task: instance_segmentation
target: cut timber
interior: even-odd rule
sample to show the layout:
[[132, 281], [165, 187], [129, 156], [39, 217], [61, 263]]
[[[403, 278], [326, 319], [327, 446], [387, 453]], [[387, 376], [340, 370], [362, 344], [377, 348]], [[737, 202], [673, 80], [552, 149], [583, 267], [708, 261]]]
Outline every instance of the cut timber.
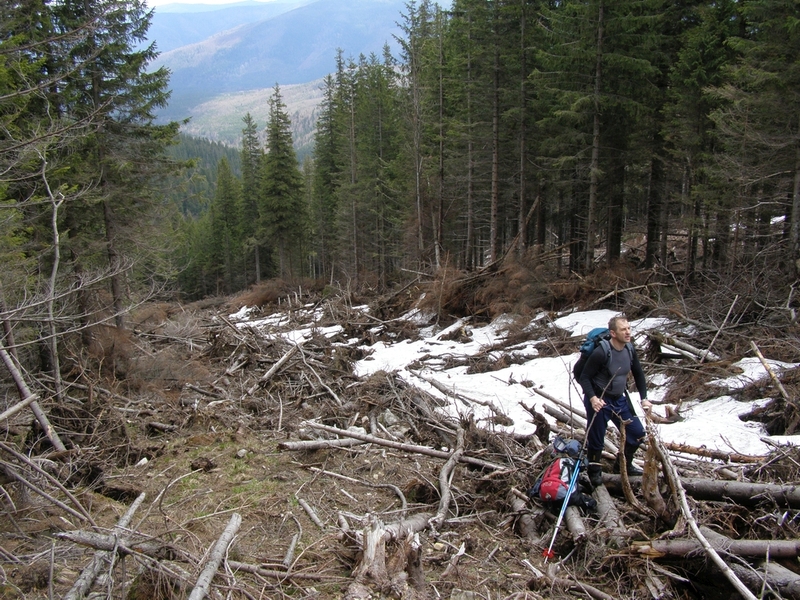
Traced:
[[[69, 591], [64, 595], [63, 600], [77, 600], [84, 597], [99, 574], [107, 560], [113, 562], [113, 557], [107, 552], [98, 550], [95, 554], [91, 562], [82, 572]], [[118, 521], [113, 530], [113, 535], [119, 535], [127, 528], [134, 514], [145, 499], [145, 493], [141, 493], [131, 505], [124, 515]]]
[[241, 525], [242, 519], [238, 513], [233, 513], [228, 524], [212, 550], [207, 563], [200, 575], [193, 590], [189, 596], [189, 600], [201, 600], [206, 597], [212, 580], [226, 554], [229, 545]]

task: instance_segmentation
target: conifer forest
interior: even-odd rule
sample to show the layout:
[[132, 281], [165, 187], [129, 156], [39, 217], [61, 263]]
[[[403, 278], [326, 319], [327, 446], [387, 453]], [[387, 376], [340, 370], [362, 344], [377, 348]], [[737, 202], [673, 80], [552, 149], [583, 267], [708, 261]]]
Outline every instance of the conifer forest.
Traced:
[[[312, 152], [298, 151], [280, 81], [270, 91], [266, 123], [243, 113], [239, 148], [190, 137], [158, 114], [170, 102], [170, 72], [152, 65], [159, 52], [146, 38], [154, 12], [142, 0], [0, 0], [0, 349], [3, 408], [0, 435], [0, 598], [100, 597], [118, 598], [565, 598], [726, 599], [775, 589], [799, 598], [798, 446], [770, 440], [770, 456], [659, 442], [651, 424], [673, 425], [706, 399], [749, 404], [733, 417], [768, 436], [795, 436], [800, 426], [800, 351], [796, 289], [800, 272], [800, 2], [796, 0], [454, 0], [447, 11], [429, 0], [409, 0], [398, 18], [400, 34], [378, 56], [335, 56], [335, 69], [323, 79]], [[625, 438], [606, 439], [602, 514], [575, 520], [556, 546], [561, 571], [539, 556], [560, 524], [526, 492], [556, 432], [578, 439], [590, 427], [575, 400], [507, 370], [542, 358], [561, 368], [579, 349], [578, 330], [559, 328], [552, 317], [580, 309], [659, 321], [636, 339], [662, 415], [648, 414], [647, 464], [636, 499], [627, 475], [610, 472]], [[377, 346], [421, 341], [403, 376], [388, 367], [357, 375]], [[485, 375], [490, 402], [456, 391], [452, 370]], [[517, 423], [535, 424], [535, 434], [517, 435], [501, 402], [513, 390], [528, 394]], [[736, 559], [733, 571], [704, 561], [688, 530]], [[743, 373], [744, 356], [763, 373], [740, 388], [711, 388]], [[679, 478], [700, 478], [690, 505]], [[477, 327], [493, 330], [491, 341], [480, 345]], [[232, 519], [217, 543], [220, 516]], [[148, 496], [137, 525], [130, 521]]]
[[37, 295], [45, 299], [35, 310], [54, 311], [68, 297], [88, 309], [86, 295], [102, 289], [112, 310], [156, 290], [180, 291], [187, 298], [235, 292], [269, 277], [302, 278], [383, 288], [404, 279], [404, 273], [450, 268], [474, 270], [509, 255], [531, 260], [555, 274], [582, 273], [623, 260], [643, 268], [663, 267], [683, 282], [710, 277], [795, 278], [800, 245], [800, 94], [798, 8], [792, 1], [663, 2], [557, 2], [456, 0], [447, 12], [427, 1], [409, 3], [401, 16], [400, 55], [336, 56], [336, 70], [325, 78], [313, 153], [298, 165], [291, 138], [291, 124], [277, 83], [270, 101], [268, 124], [243, 115], [240, 157], [175, 158], [179, 123], [157, 124], [155, 114], [170, 98], [167, 70], [148, 71], [155, 47], [141, 47], [151, 15], [143, 2], [76, 3], [31, 1], [4, 3], [1, 45], [2, 166], [4, 293], [9, 304]]

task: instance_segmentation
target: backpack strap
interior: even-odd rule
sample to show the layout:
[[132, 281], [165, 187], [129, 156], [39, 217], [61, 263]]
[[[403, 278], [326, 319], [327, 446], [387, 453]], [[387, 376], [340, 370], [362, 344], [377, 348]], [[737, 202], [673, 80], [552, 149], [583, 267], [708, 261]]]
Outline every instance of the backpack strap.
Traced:
[[[604, 338], [600, 340], [599, 344], [603, 349], [605, 353], [606, 357], [606, 368], [610, 373], [611, 355], [611, 344], [610, 340]], [[630, 358], [632, 363], [636, 353], [635, 349], [632, 342], [626, 342], [625, 346], [628, 350]]]

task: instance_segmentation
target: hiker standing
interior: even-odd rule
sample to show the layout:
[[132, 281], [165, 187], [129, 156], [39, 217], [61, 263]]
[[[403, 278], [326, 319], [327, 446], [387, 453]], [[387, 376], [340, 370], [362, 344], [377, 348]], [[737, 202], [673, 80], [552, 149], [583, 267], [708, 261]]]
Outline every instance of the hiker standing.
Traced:
[[621, 430], [622, 422], [626, 422], [626, 443], [619, 461], [624, 459], [628, 476], [642, 475], [642, 471], [632, 464], [634, 453], [644, 439], [645, 431], [639, 419], [634, 413], [626, 390], [628, 374], [632, 372], [645, 411], [652, 405], [646, 400], [647, 392], [645, 375], [631, 341], [631, 327], [625, 316], [615, 316], [608, 322], [610, 340], [597, 345], [586, 361], [578, 380], [584, 392], [584, 402], [589, 424], [587, 447], [589, 463], [587, 470], [592, 485], [596, 487], [602, 483], [601, 457], [608, 421], [612, 421]]

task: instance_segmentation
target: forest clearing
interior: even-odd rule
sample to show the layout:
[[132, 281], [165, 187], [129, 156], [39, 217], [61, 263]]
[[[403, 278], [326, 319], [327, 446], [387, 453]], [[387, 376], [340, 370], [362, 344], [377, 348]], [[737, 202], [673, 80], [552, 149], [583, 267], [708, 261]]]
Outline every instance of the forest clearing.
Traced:
[[[103, 381], [76, 373], [66, 383], [68, 400], [60, 405], [42, 400], [42, 408], [67, 448], [57, 452], [26, 406], [7, 418], [3, 452], [2, 597], [11, 598], [381, 598], [673, 598], [800, 597], [797, 559], [800, 453], [791, 443], [798, 424], [796, 324], [777, 313], [760, 315], [757, 329], [737, 301], [724, 321], [684, 298], [683, 313], [663, 304], [664, 289], [617, 281], [609, 292], [581, 295], [573, 306], [527, 315], [488, 310], [482, 315], [458, 315], [457, 304], [494, 284], [508, 285], [509, 268], [481, 275], [411, 285], [381, 297], [317, 294], [287, 285], [279, 296], [263, 288], [238, 297], [192, 305], [147, 305], [131, 317], [130, 336], [116, 338], [102, 361]], [[573, 360], [582, 337], [556, 325], [577, 307], [658, 319], [660, 326], [642, 332], [636, 340], [655, 394], [647, 450], [636, 457], [646, 468], [642, 479], [611, 474], [616, 437], [604, 455], [604, 486], [594, 491], [598, 512], [566, 511], [565, 524], [554, 537], [555, 514], [527, 498], [526, 491], [550, 459], [553, 435], [583, 440], [578, 394], [525, 381], [520, 369], [548, 358]], [[758, 454], [705, 421], [708, 440], [718, 432], [731, 446], [680, 444], [668, 438], [668, 424], [723, 395], [748, 408], [740, 419], [762, 446]], [[415, 344], [446, 345], [447, 355], [421, 351], [405, 372], [417, 373], [414, 385], [398, 369], [368, 368], [381, 350]], [[505, 405], [478, 396], [486, 381], [469, 391], [440, 383], [430, 374], [491, 377], [494, 398], [513, 399]], [[739, 359], [756, 357], [752, 347], [768, 358], [743, 381], [724, 389], [706, 384], [744, 373]], [[490, 326], [496, 332], [491, 344], [478, 338]], [[517, 401], [510, 388], [527, 389], [527, 400]], [[552, 542], [552, 559], [542, 556]]]

